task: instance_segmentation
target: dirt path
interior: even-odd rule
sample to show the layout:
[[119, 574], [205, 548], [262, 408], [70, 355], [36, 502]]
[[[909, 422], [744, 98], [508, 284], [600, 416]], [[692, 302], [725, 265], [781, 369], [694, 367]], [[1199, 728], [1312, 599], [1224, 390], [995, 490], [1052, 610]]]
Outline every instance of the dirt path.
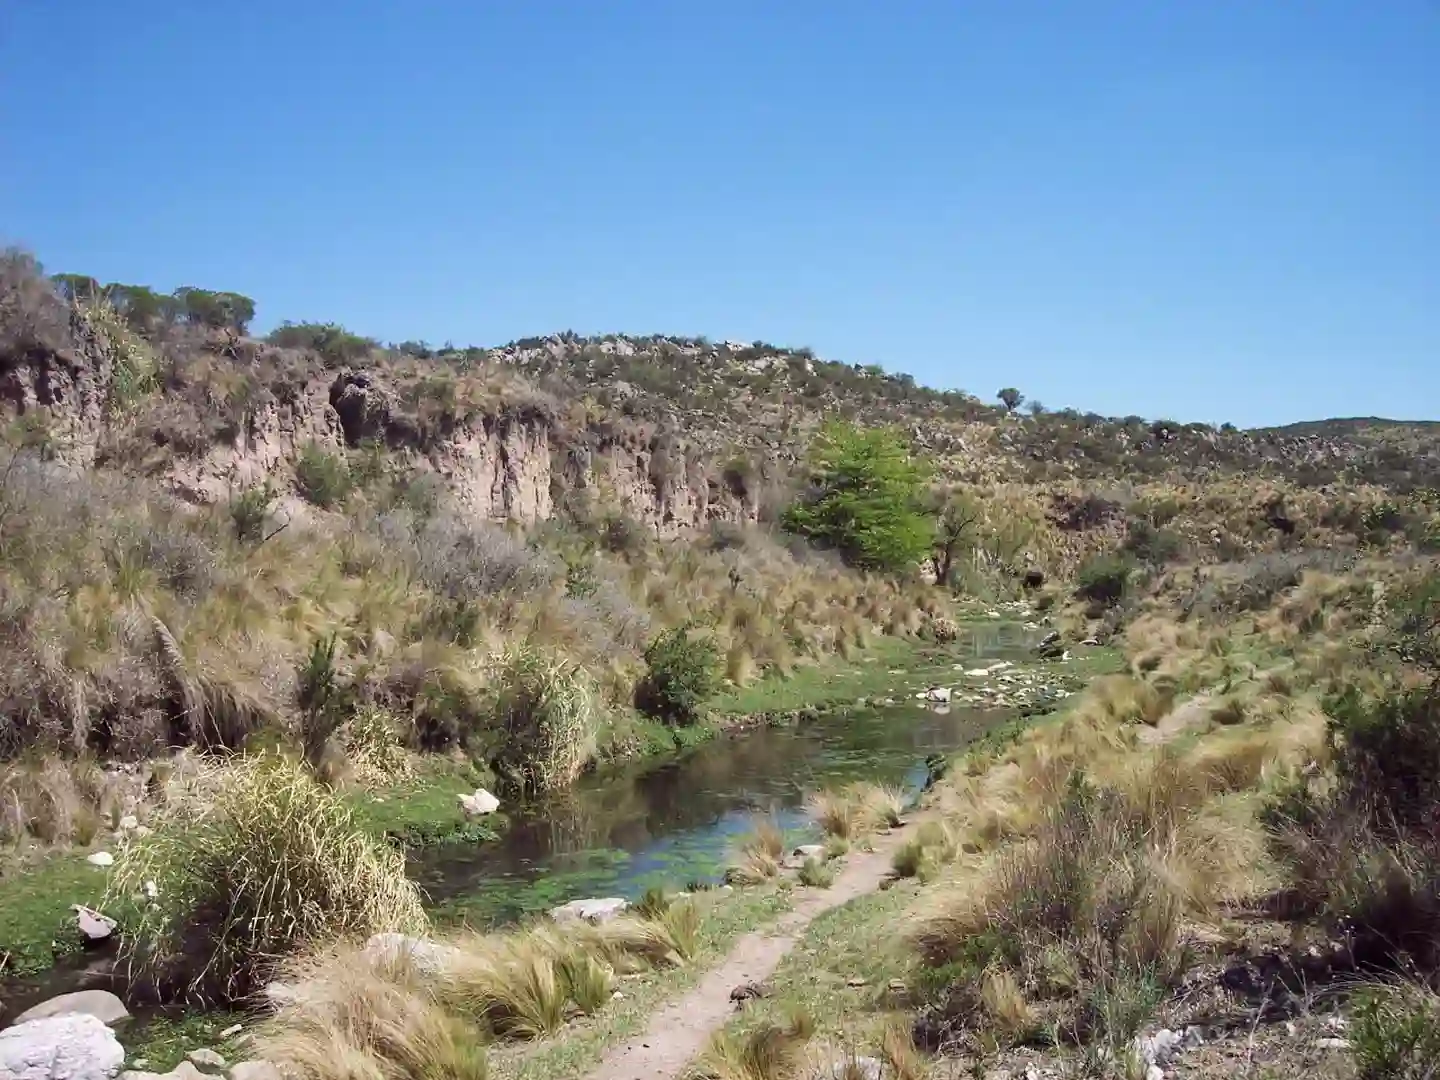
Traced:
[[762, 930], [741, 937], [724, 960], [702, 977], [697, 985], [679, 999], [656, 1011], [645, 1032], [610, 1050], [584, 1080], [677, 1080], [691, 1060], [704, 1049], [710, 1035], [724, 1026], [736, 1014], [729, 992], [739, 984], [767, 979], [817, 916], [878, 889], [890, 872], [892, 855], [918, 823], [918, 815], [901, 829], [874, 838], [873, 852], [851, 852], [829, 890], [808, 890], [792, 910]]

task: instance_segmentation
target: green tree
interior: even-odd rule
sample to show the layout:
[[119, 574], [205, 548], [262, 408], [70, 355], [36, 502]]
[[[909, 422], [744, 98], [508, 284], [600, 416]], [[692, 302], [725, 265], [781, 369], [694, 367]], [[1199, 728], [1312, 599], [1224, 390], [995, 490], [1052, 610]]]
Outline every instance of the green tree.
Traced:
[[244, 334], [255, 313], [255, 302], [245, 295], [228, 292], [219, 292], [187, 286], [175, 290], [173, 296], [181, 315], [187, 323], [214, 329], [230, 329]]
[[786, 529], [839, 552], [850, 562], [865, 569], [896, 571], [910, 568], [927, 554], [935, 532], [931, 522], [921, 510], [921, 500], [930, 475], [928, 467], [915, 457], [899, 434], [885, 429], [865, 429], [837, 421], [822, 430], [811, 449], [812, 489], [786, 511], [781, 522]]
[[935, 493], [931, 507], [935, 517], [935, 529], [933, 547], [937, 583], [943, 585], [949, 584], [957, 555], [977, 542], [976, 532], [980, 516], [979, 509], [971, 499], [962, 492], [951, 490]]
[[1013, 413], [1025, 400], [1024, 395], [1017, 389], [1013, 387], [1003, 388], [997, 393], [997, 397], [1009, 412]]

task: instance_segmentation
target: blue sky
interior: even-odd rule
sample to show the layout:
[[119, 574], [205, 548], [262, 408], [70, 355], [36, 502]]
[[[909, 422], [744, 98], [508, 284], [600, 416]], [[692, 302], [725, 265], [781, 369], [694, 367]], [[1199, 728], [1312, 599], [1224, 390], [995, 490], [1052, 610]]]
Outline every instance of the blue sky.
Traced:
[[683, 333], [811, 346], [826, 357], [912, 372], [923, 382], [982, 394], [1013, 384], [1051, 406], [1255, 425], [1342, 414], [1440, 418], [1440, 3], [1435, 0], [1133, 0], [724, 0], [512, 0], [311, 0], [187, 3], [176, 0], [8, 0], [0, 6], [0, 232], [34, 250], [49, 267], [169, 289], [187, 283], [255, 296], [263, 328], [286, 318], [332, 320], [377, 337], [486, 344], [558, 330]]

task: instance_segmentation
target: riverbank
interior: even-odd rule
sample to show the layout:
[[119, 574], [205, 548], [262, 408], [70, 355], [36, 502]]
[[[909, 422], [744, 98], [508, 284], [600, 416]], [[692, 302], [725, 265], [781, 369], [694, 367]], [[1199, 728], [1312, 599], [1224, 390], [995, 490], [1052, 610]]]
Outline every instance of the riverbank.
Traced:
[[[628, 751], [612, 763], [671, 755], [720, 735], [737, 733], [765, 720], [755, 715], [768, 708], [819, 709], [899, 686], [904, 671], [912, 682], [928, 677], [930, 668], [941, 664], [931, 646], [910, 639], [880, 638], [865, 652], [849, 661], [836, 660], [798, 667], [790, 677], [768, 676], [743, 690], [726, 692], [711, 702], [706, 723], [693, 729], [675, 729], [635, 719], [634, 729], [650, 731], [648, 737], [631, 740]], [[0, 977], [30, 976], [52, 967], [58, 959], [78, 953], [86, 944], [74, 926], [73, 904], [97, 907], [106, 890], [109, 870], [86, 861], [98, 853], [110, 853], [123, 838], [109, 832], [96, 835], [91, 843], [54, 851], [34, 845], [9, 851], [0, 878]], [[416, 758], [412, 777], [394, 785], [350, 788], [346, 797], [362, 829], [411, 849], [451, 841], [482, 844], [504, 828], [505, 812], [480, 820], [465, 817], [456, 797], [490, 781], [488, 775], [459, 759], [435, 756]], [[956, 645], [955, 657], [965, 653]]]
[[[711, 701], [705, 739], [721, 738], [740, 755], [741, 733], [758, 724], [807, 722], [825, 713], [859, 708], [1002, 709], [1057, 700], [1109, 663], [1107, 650], [1079, 649], [1068, 661], [1027, 661], [1026, 645], [1035, 635], [1018, 622], [981, 615], [961, 622], [959, 639], [946, 643], [904, 638], [878, 638], [862, 653], [796, 668], [788, 677], [771, 676], [744, 688], [732, 688]], [[0, 884], [0, 954], [7, 975], [33, 975], [83, 947], [78, 933], [67, 932], [74, 904], [97, 905], [105, 890], [108, 872], [85, 861], [116, 839], [107, 836], [87, 848], [33, 855], [10, 866]], [[475, 790], [487, 777], [460, 760], [432, 756], [419, 761], [412, 778], [392, 786], [350, 789], [345, 797], [361, 829], [414, 851], [450, 841], [461, 857], [507, 829], [509, 807], [478, 821], [462, 814], [457, 795]], [[547, 882], [515, 900], [505, 893], [522, 886], [501, 877], [485, 895], [440, 897], [433, 906], [447, 919], [491, 921], [496, 910], [541, 911], [572, 897], [566, 893], [593, 884], [602, 887], [607, 845], [602, 839], [592, 857], [558, 867]], [[657, 745], [641, 764], [612, 763], [584, 788], [616, 771], [639, 778], [650, 765], [696, 749], [702, 733], [692, 732], [678, 751], [673, 740], [664, 754]], [[706, 860], [680, 860], [654, 868], [655, 883], [679, 886], [693, 878], [714, 877], [714, 867]], [[916, 698], [937, 687], [953, 694], [953, 703]], [[566, 800], [565, 819], [575, 815], [574, 800]], [[596, 827], [576, 821], [581, 832]], [[606, 813], [614, 821], [612, 800]]]

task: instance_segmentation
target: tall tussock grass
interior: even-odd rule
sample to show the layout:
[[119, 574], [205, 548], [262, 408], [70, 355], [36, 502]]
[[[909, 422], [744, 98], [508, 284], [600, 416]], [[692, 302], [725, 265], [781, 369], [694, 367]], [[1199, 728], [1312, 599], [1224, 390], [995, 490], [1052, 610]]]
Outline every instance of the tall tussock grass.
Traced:
[[507, 787], [517, 792], [545, 792], [569, 786], [594, 759], [598, 724], [596, 698], [586, 672], [573, 663], [525, 645], [512, 648], [500, 658], [492, 675], [493, 714], [501, 743], [493, 763]]
[[427, 925], [419, 891], [405, 873], [404, 855], [361, 832], [344, 803], [295, 760], [273, 752], [236, 758], [218, 768], [210, 783], [210, 799], [179, 806], [158, 822], [154, 833], [123, 848], [110, 882], [110, 901], [118, 910], [130, 909], [123, 956], [132, 979], [208, 1000], [237, 1001], [256, 990], [287, 955], [316, 942], [383, 931], [422, 932]]
[[1167, 865], [1174, 849], [1150, 814], [1129, 805], [1117, 792], [1098, 788], [1075, 772], [1058, 802], [1050, 805], [1033, 837], [1001, 851], [982, 880], [956, 892], [913, 935], [924, 964], [919, 983], [955, 1040], [999, 1032], [1018, 1042], [1049, 1029], [1074, 1042], [1119, 1044], [1129, 1039], [1160, 993], [1184, 968], [1179, 929], [1187, 899], [1174, 887]]
[[877, 829], [899, 826], [909, 798], [902, 789], [866, 781], [859, 781], [838, 789], [827, 789], [811, 794], [807, 805], [810, 815], [828, 836], [844, 840], [856, 839]]
[[814, 1020], [804, 1011], [795, 1011], [782, 1023], [766, 1021], [745, 1034], [722, 1031], [714, 1035], [688, 1074], [691, 1080], [798, 1080], [805, 1061], [805, 1050], [815, 1031]]
[[483, 1045], [496, 1039], [535, 1040], [555, 1033], [578, 1011], [589, 1015], [609, 1004], [617, 975], [682, 964], [696, 952], [700, 914], [692, 901], [675, 901], [646, 917], [624, 916], [600, 925], [538, 923], [502, 933], [451, 932], [431, 940], [422, 958], [414, 952], [373, 950], [346, 939], [292, 956], [275, 968], [278, 979], [291, 990], [260, 1034], [259, 1049], [266, 1059], [318, 1080], [348, 1076], [446, 1076], [452, 1067], [463, 1076], [483, 1076]]
[[485, 1030], [451, 1010], [417, 974], [401, 965], [379, 964], [357, 947], [343, 945], [328, 952], [290, 961], [282, 972], [288, 983], [302, 990], [256, 1033], [256, 1051], [287, 1074], [310, 1080], [379, 1080], [390, 1077], [422, 1077], [431, 1080], [486, 1080]]
[[783, 832], [778, 823], [772, 818], [758, 818], [752, 832], [743, 837], [737, 847], [734, 859], [726, 871], [726, 882], [738, 885], [758, 885], [778, 875], [785, 852], [785, 840]]

